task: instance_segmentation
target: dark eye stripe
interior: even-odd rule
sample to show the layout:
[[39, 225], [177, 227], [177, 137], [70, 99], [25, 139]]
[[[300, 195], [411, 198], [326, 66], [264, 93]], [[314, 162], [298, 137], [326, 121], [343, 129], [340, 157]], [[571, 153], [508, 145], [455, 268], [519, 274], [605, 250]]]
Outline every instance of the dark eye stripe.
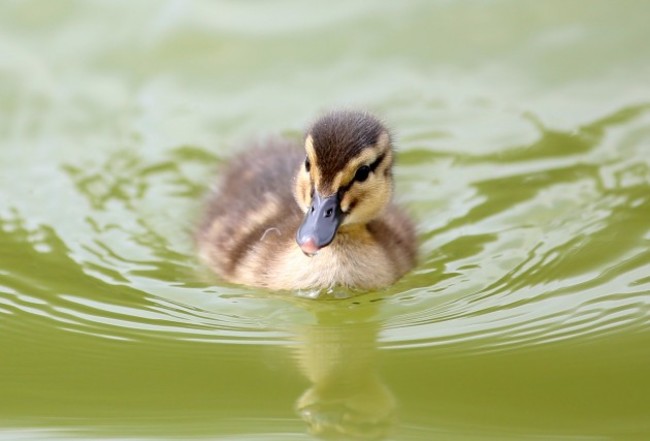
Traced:
[[376, 171], [375, 170], [380, 164], [384, 159], [386, 155], [383, 152], [370, 166], [371, 173], [372, 172]]
[[[385, 154], [386, 153], [382, 154], [369, 166], [370, 172], [374, 172], [377, 167], [382, 163], [386, 156]], [[342, 198], [343, 196], [350, 188], [350, 187], [357, 181], [353, 178], [351, 182], [347, 185], [340, 187], [338, 191], [339, 197]]]
[[353, 180], [359, 182], [364, 182], [367, 178], [369, 174], [375, 171], [379, 164], [384, 160], [385, 154], [381, 154], [370, 166], [364, 165], [359, 167]]

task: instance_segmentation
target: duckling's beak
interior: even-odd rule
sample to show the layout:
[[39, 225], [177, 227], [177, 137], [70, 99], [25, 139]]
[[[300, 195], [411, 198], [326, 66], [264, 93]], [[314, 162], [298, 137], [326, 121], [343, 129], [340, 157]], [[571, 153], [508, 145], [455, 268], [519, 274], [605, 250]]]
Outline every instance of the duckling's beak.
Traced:
[[311, 206], [307, 212], [296, 234], [296, 240], [301, 249], [306, 255], [313, 256], [322, 248], [330, 244], [335, 236], [343, 216], [339, 203], [339, 198], [337, 194], [323, 198], [315, 190]]

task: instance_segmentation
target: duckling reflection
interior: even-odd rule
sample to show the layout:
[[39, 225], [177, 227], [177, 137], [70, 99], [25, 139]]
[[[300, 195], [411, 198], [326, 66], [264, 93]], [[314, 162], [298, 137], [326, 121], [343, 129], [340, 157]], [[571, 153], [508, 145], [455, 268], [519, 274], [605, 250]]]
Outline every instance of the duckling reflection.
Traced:
[[315, 311], [317, 323], [299, 329], [296, 335], [300, 343], [296, 354], [300, 369], [312, 384], [296, 402], [296, 409], [312, 434], [329, 439], [383, 439], [395, 421], [396, 399], [377, 373], [377, 346], [378, 322], [372, 319], [377, 307], [365, 305], [362, 318], [359, 310], [341, 310], [339, 306], [331, 309]]

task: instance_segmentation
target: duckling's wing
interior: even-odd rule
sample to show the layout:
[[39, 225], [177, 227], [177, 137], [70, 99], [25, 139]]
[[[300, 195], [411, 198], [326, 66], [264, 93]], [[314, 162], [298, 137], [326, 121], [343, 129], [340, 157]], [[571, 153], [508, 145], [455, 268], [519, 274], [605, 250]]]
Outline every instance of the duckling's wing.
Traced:
[[293, 195], [293, 179], [305, 156], [299, 145], [287, 140], [277, 139], [260, 146], [256, 146], [233, 158], [221, 174], [221, 181], [218, 187], [218, 192], [213, 195], [210, 207], [219, 212], [227, 212], [230, 217], [246, 216], [253, 212], [260, 213], [264, 206], [274, 202], [288, 211], [296, 210], [300, 212]]
[[256, 146], [234, 158], [222, 172], [220, 182], [215, 192], [208, 197], [205, 214], [197, 235], [198, 248], [208, 252], [207, 258], [215, 265], [218, 272], [225, 276], [235, 271], [237, 265], [263, 238], [267, 244], [292, 241], [303, 214], [295, 201], [292, 190], [294, 177], [304, 159], [304, 152], [297, 143], [285, 140], [273, 140], [261, 146]]

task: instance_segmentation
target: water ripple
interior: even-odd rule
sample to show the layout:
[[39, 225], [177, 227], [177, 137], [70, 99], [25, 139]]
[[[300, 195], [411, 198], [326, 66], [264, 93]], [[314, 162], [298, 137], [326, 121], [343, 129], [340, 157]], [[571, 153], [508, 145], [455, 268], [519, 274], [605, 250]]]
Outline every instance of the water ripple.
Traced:
[[[4, 246], [1, 268], [15, 268], [0, 272], [0, 315], [28, 317], [67, 331], [109, 339], [164, 339], [241, 344], [292, 344], [295, 327], [313, 323], [315, 309], [339, 309], [364, 318], [364, 308], [374, 308], [364, 319], [380, 326], [379, 345], [389, 349], [435, 346], [457, 350], [499, 350], [579, 338], [591, 338], [615, 332], [648, 329], [650, 301], [650, 235], [650, 166], [642, 147], [646, 139], [647, 106], [624, 109], [571, 134], [549, 131], [538, 125], [541, 137], [531, 144], [510, 149], [504, 153], [477, 155], [442, 153], [426, 157], [426, 168], [442, 171], [432, 183], [418, 173], [424, 151], [415, 146], [402, 153], [407, 186], [424, 191], [405, 191], [421, 211], [423, 248], [420, 267], [389, 290], [335, 302], [315, 302], [220, 284], [196, 265], [189, 242], [191, 224], [179, 214], [198, 209], [199, 179], [208, 179], [216, 159], [196, 147], [181, 147], [159, 162], [120, 152], [94, 167], [66, 166], [64, 170], [79, 193], [90, 201], [86, 224], [93, 232], [81, 242], [62, 236], [51, 226], [28, 224], [15, 209], [0, 218], [0, 241]], [[162, 224], [152, 220], [150, 207], [162, 200], [164, 206], [181, 206], [185, 209], [169, 211]], [[183, 170], [203, 164], [202, 171], [190, 181]], [[168, 191], [151, 198], [155, 188], [163, 182]], [[420, 194], [430, 195], [429, 203], [420, 205]]]

